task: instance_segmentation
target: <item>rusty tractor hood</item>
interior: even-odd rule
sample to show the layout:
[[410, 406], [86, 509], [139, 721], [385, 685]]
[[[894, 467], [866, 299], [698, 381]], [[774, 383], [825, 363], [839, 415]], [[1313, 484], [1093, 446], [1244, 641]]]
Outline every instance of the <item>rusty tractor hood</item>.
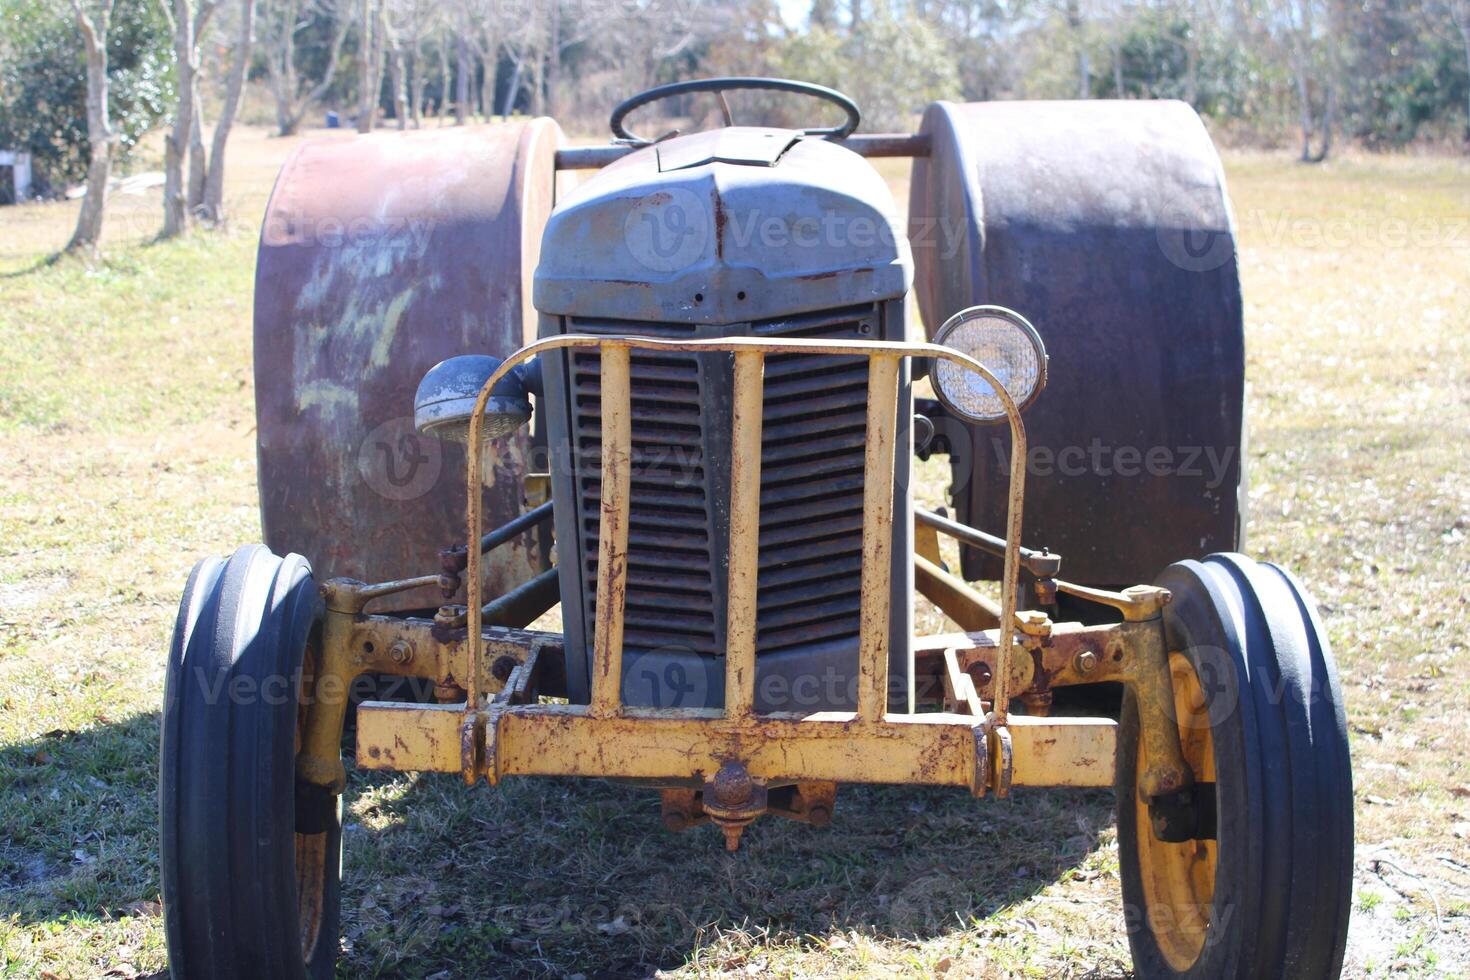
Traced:
[[913, 277], [909, 246], [886, 182], [863, 158], [836, 143], [790, 130], [734, 127], [665, 140], [623, 157], [584, 182], [558, 204], [545, 229], [534, 285], [534, 304], [542, 314], [688, 323], [735, 323], [798, 312], [874, 302], [905, 295]]

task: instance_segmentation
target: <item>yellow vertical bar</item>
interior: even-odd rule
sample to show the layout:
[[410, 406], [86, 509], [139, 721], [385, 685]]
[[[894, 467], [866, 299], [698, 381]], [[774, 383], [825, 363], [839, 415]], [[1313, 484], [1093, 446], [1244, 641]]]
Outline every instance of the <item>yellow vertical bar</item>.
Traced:
[[601, 375], [601, 439], [602, 467], [596, 607], [590, 713], [598, 717], [615, 716], [622, 711], [621, 687], [631, 470], [630, 348], [624, 344], [611, 342], [600, 345]]
[[1025, 472], [1027, 457], [1027, 440], [1018, 411], [1008, 412], [1012, 437], [1008, 499], [1006, 544], [1003, 567], [1002, 596], [998, 647], [993, 687], [992, 716], [996, 725], [1003, 727], [1007, 724], [1010, 693], [1010, 663], [1014, 648], [1015, 623], [1020, 583], [1020, 544], [1022, 525]]
[[732, 718], [749, 716], [753, 711], [756, 670], [756, 648], [764, 353], [758, 350], [742, 350], [735, 353], [731, 469], [726, 661], [725, 666], [725, 716]]
[[888, 690], [887, 654], [889, 645], [892, 531], [897, 397], [898, 356], [884, 353], [870, 357], [866, 427], [864, 482], [863, 565], [861, 570], [858, 713], [859, 720], [872, 723], [881, 720], [886, 711]]

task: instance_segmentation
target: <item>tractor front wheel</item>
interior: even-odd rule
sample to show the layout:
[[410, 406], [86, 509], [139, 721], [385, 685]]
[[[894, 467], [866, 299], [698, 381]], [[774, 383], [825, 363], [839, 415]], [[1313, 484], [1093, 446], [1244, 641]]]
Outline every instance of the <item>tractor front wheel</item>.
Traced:
[[294, 766], [311, 678], [321, 606], [309, 564], [297, 554], [281, 559], [262, 546], [249, 546], [225, 560], [210, 558], [196, 564], [181, 603], [167, 666], [160, 777], [160, 851], [165, 924], [170, 970], [175, 979], [281, 978], [321, 980], [332, 976], [338, 943], [341, 826], [339, 798], [324, 792], [298, 792]]
[[1172, 592], [1164, 623], [1182, 749], [1196, 780], [1190, 793], [1167, 800], [1140, 800], [1136, 777], [1145, 765], [1137, 706], [1130, 693], [1125, 699], [1118, 740], [1118, 833], [1125, 916], [1137, 976], [1149, 978], [1279, 977], [1306, 980], [1339, 976], [1346, 939], [1353, 861], [1352, 788], [1345, 719], [1333, 656], [1311, 601], [1288, 572], [1232, 553], [1172, 565], [1157, 583]]

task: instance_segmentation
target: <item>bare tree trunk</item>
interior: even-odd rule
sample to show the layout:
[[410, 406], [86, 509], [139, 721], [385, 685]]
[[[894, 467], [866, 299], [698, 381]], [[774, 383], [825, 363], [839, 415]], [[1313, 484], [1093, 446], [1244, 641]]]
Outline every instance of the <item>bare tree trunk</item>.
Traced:
[[1198, 106], [1199, 42], [1197, 23], [1197, 11], [1191, 2], [1185, 11], [1190, 27], [1186, 34], [1184, 42], [1186, 60], [1185, 79], [1185, 101], [1192, 106]]
[[87, 98], [89, 157], [86, 193], [74, 232], [66, 248], [68, 252], [84, 251], [95, 252], [101, 238], [110, 172], [114, 135], [111, 127], [109, 110], [110, 82], [108, 75], [107, 37], [114, 0], [102, 0], [95, 13], [89, 13], [80, 0], [73, 0], [72, 4], [84, 40], [87, 71]]
[[197, 12], [190, 0], [172, 0], [172, 7], [163, 8], [172, 26], [175, 52], [175, 81], [178, 95], [172, 127], [165, 140], [164, 224], [161, 234], [165, 238], [177, 236], [186, 230], [189, 218], [186, 166], [189, 155], [196, 111], [197, 86], [195, 80], [199, 64], [198, 41], [215, 7], [215, 0], [201, 0]]
[[1078, 90], [1078, 98], [1085, 99], [1090, 98], [1090, 60], [1085, 41], [1083, 19], [1079, 0], [1068, 0], [1065, 14], [1067, 22], [1072, 31], [1077, 50]]
[[546, 53], [545, 82], [546, 94], [544, 110], [547, 115], [554, 117], [558, 115], [559, 103], [557, 91], [561, 72], [561, 28], [560, 5], [556, 0], [550, 0], [550, 16], [548, 48]]
[[446, 118], [446, 111], [451, 80], [451, 73], [449, 57], [449, 34], [446, 30], [439, 44], [440, 90], [437, 111], [437, 124], [442, 127]]
[[532, 86], [529, 113], [532, 117], [539, 117], [545, 115], [545, 57], [543, 51], [535, 50], [532, 54]]
[[408, 102], [403, 51], [395, 36], [387, 41], [388, 50], [387, 61], [394, 108], [395, 119], [399, 130], [406, 130], [408, 123]]
[[210, 222], [218, 223], [224, 220], [223, 197], [225, 164], [227, 141], [242, 99], [252, 53], [256, 0], [241, 0], [241, 16], [240, 27], [227, 84], [227, 93], [220, 117], [214, 129], [202, 205], [203, 216]]
[[1325, 93], [1319, 150], [1311, 162], [1321, 162], [1327, 159], [1331, 149], [1338, 108], [1338, 94], [1343, 82], [1343, 68], [1341, 56], [1343, 10], [1339, 0], [1325, 0], [1325, 44], [1327, 59], [1327, 69], [1324, 83]]
[[299, 127], [300, 117], [292, 114], [289, 100], [283, 99], [273, 84], [271, 88], [276, 111], [277, 129], [278, 136], [294, 136]]
[[1310, 157], [1310, 163], [1320, 163], [1327, 159], [1331, 149], [1337, 108], [1337, 58], [1335, 52], [1336, 44], [1335, 39], [1329, 37], [1329, 44], [1334, 51], [1328, 56], [1331, 64], [1328, 78], [1325, 84], [1326, 89], [1318, 152]]
[[1335, 88], [1329, 88], [1321, 128], [1321, 135], [1318, 152], [1313, 156], [1311, 162], [1316, 163], [1322, 162], [1328, 158], [1332, 143], [1336, 106], [1336, 95]]
[[518, 53], [514, 65], [511, 79], [502, 104], [502, 117], [508, 118], [513, 110], [520, 84], [523, 62], [522, 56]]
[[[1448, 0], [1449, 11], [1451, 19], [1462, 38], [1466, 69], [1470, 74], [1470, 0]], [[1470, 144], [1470, 89], [1467, 90], [1465, 141]]]
[[410, 77], [409, 88], [409, 110], [412, 127], [416, 129], [422, 128], [426, 77], [422, 46], [416, 44], [408, 64]]
[[377, 111], [381, 89], [384, 42], [382, 24], [383, 10], [381, 0], [360, 0], [359, 41], [359, 108], [356, 128], [359, 133], [369, 133], [375, 128]]
[[457, 39], [456, 47], [457, 59], [457, 68], [455, 82], [456, 89], [455, 98], [455, 115], [456, 125], [463, 125], [466, 121], [466, 117], [470, 92], [469, 74], [470, 68], [470, 61], [467, 42], [462, 34]]
[[1291, 27], [1290, 55], [1298, 104], [1299, 126], [1301, 134], [1301, 150], [1299, 158], [1301, 162], [1310, 162], [1312, 158], [1311, 143], [1314, 127], [1309, 78], [1309, 56], [1302, 34], [1310, 29], [1308, 25], [1299, 26], [1293, 23]]
[[279, 136], [293, 135], [299, 123], [299, 118], [293, 118], [295, 106], [293, 102], [297, 89], [297, 79], [294, 63], [294, 40], [300, 0], [266, 0], [267, 5], [262, 17], [264, 25], [262, 43], [265, 48], [268, 85], [273, 100]]
[[260, 16], [267, 26], [262, 29], [261, 44], [265, 47], [269, 86], [274, 101], [279, 135], [290, 136], [296, 133], [308, 108], [321, 99], [336, 77], [346, 36], [354, 20], [344, 2], [330, 7], [335, 25], [326, 69], [320, 81], [306, 93], [301, 92], [294, 61], [295, 42], [300, 6], [299, 0], [274, 0], [281, 6], [261, 8], [274, 13], [274, 17]]
[[203, 138], [205, 119], [202, 91], [203, 67], [193, 72], [193, 98], [194, 110], [191, 124], [188, 175], [187, 210], [191, 216], [197, 216], [203, 203], [204, 189], [208, 167], [208, 159]]
[[1304, 67], [1299, 67], [1296, 72], [1296, 84], [1299, 107], [1299, 124], [1301, 132], [1301, 146], [1300, 161], [1305, 162], [1311, 161], [1311, 139], [1313, 131], [1313, 124], [1308, 85]]
[[496, 59], [497, 51], [485, 57], [482, 61], [482, 77], [480, 87], [480, 93], [481, 111], [488, 123], [493, 117], [495, 104], [494, 100], [496, 76]]

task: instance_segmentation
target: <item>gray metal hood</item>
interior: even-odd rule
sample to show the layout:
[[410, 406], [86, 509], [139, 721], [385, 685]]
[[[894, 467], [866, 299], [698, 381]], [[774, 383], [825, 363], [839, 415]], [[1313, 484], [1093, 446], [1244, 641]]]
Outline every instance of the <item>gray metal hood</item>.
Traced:
[[913, 277], [909, 246], [887, 183], [862, 157], [832, 142], [786, 130], [734, 127], [669, 139], [616, 161], [573, 190], [557, 207], [546, 225], [534, 285], [534, 305], [543, 314], [687, 323], [733, 323], [810, 310], [869, 303], [905, 295]]

